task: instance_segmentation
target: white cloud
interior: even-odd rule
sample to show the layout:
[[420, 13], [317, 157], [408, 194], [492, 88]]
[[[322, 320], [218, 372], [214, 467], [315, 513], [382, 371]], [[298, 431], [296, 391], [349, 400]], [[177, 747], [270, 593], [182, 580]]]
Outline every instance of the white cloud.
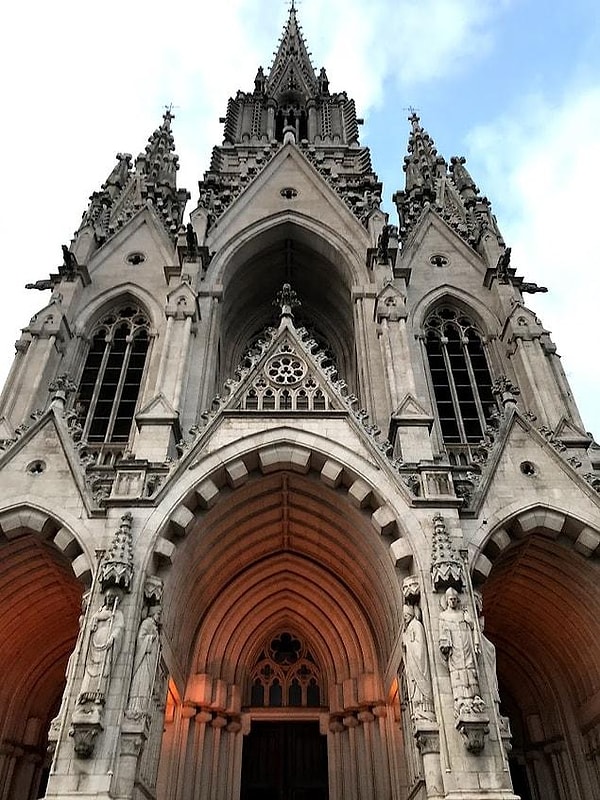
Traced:
[[362, 114], [382, 102], [384, 83], [389, 78], [398, 86], [417, 85], [443, 77], [448, 78], [479, 59], [491, 45], [492, 21], [511, 1], [495, 2], [491, 0], [370, 0], [366, 14], [364, 0], [328, 0], [325, 13], [322, 0], [307, 0], [302, 4], [300, 15], [306, 29], [310, 31], [310, 43], [321, 56], [319, 66], [326, 66], [332, 85], [350, 89]]
[[529, 299], [529, 303], [540, 315], [545, 326], [551, 329], [585, 423], [599, 436], [600, 360], [598, 356], [598, 317], [597, 298], [600, 287], [600, 260], [596, 232], [598, 227], [597, 192], [600, 185], [600, 85], [569, 91], [560, 102], [551, 103], [540, 97], [530, 97], [518, 108], [473, 132], [470, 138], [471, 164], [484, 192], [492, 198], [503, 198], [495, 206], [507, 243], [513, 247], [513, 263], [525, 277], [549, 288], [549, 294]]
[[[23, 290], [24, 283], [48, 276], [61, 262], [60, 244], [69, 242], [87, 204], [87, 197], [100, 186], [112, 167], [117, 151], [139, 152], [160, 120], [163, 104], [175, 104], [175, 134], [181, 166], [180, 183], [192, 192], [192, 207], [197, 195], [196, 183], [208, 166], [211, 147], [221, 141], [222, 128], [217, 119], [225, 113], [227, 98], [240, 89], [251, 90], [257, 65], [268, 67], [287, 13], [282, 0], [232, 0], [222, 3], [172, 1], [167, 9], [159, 0], [105, 0], [101, 7], [89, 9], [78, 0], [32, 0], [12, 6], [5, 16], [4, 41], [0, 53], [0, 69], [4, 77], [0, 90], [0, 101], [8, 119], [0, 128], [0, 147], [3, 154], [0, 224], [3, 237], [3, 301], [0, 317], [0, 384], [8, 371], [18, 331], [47, 300], [49, 294]], [[417, 83], [456, 73], [484, 46], [497, 9], [491, 0], [371, 0], [366, 14], [364, 0], [303, 0], [299, 13], [316, 67], [327, 66], [333, 90], [347, 89], [356, 100], [361, 114], [382, 101], [384, 81]]]

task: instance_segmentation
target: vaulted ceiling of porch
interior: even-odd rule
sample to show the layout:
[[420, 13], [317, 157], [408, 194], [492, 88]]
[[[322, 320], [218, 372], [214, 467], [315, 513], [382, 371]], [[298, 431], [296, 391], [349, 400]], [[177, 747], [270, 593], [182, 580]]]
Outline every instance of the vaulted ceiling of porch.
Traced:
[[165, 586], [165, 632], [183, 672], [210, 672], [230, 682], [237, 682], [266, 636], [288, 626], [308, 638], [332, 681], [339, 682], [356, 674], [375, 672], [385, 667], [400, 626], [402, 601], [399, 582], [388, 552], [388, 544], [372, 528], [369, 514], [351, 505], [345, 492], [327, 488], [316, 477], [280, 472], [251, 480], [239, 489], [222, 491], [217, 505], [199, 517], [179, 549]]

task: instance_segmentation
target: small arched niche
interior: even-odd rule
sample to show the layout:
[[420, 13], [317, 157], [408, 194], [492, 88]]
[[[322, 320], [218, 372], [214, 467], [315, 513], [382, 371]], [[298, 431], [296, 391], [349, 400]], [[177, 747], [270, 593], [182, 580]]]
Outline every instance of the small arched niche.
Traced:
[[323, 238], [295, 223], [284, 222], [256, 236], [239, 249], [226, 265], [222, 279], [224, 288], [221, 330], [219, 384], [232, 375], [246, 351], [266, 327], [278, 325], [279, 312], [274, 302], [284, 283], [290, 283], [301, 304], [293, 309], [295, 326], [305, 326], [323, 348], [330, 351], [342, 377], [353, 387], [355, 376], [354, 327], [351, 298], [352, 273], [342, 254]]

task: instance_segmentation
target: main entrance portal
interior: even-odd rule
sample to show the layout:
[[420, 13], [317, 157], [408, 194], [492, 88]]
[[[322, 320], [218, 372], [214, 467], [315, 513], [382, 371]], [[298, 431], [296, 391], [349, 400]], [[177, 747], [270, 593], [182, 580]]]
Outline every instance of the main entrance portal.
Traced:
[[313, 800], [329, 800], [326, 737], [320, 734], [318, 722], [253, 722], [250, 733], [244, 738], [243, 751], [241, 800]]

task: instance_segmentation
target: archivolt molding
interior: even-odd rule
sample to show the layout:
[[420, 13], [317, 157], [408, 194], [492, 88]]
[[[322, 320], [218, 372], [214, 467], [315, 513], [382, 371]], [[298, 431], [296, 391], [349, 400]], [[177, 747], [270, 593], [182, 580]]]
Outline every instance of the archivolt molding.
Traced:
[[76, 535], [74, 527], [68, 525], [49, 512], [40, 507], [36, 507], [30, 504], [17, 504], [11, 507], [0, 511], [0, 530], [6, 539], [11, 540], [27, 533], [31, 533], [41, 540], [49, 543], [65, 556], [70, 563], [74, 575], [87, 587], [91, 584], [93, 569], [93, 561], [86, 550], [82, 540]]
[[420, 332], [423, 328], [426, 319], [430, 312], [439, 304], [445, 302], [456, 305], [475, 317], [475, 321], [480, 326], [481, 332], [484, 336], [497, 333], [500, 329], [500, 321], [490, 310], [486, 305], [473, 295], [468, 293], [456, 286], [449, 284], [444, 284], [433, 289], [423, 296], [410, 311], [408, 318], [415, 332]]
[[[227, 275], [231, 270], [235, 271], [243, 261], [250, 259], [266, 246], [283, 238], [290, 238], [290, 232], [282, 231], [282, 225], [291, 225], [298, 234], [298, 240], [315, 251], [335, 266], [348, 289], [355, 283], [363, 284], [367, 279], [364, 257], [358, 248], [364, 243], [357, 243], [357, 247], [352, 246], [339, 232], [313, 217], [292, 211], [283, 211], [256, 221], [222, 244], [215, 241], [212, 246], [219, 248], [209, 268], [206, 280], [212, 284], [226, 286], [228, 282]], [[363, 246], [369, 246], [368, 240]]]
[[510, 507], [503, 509], [502, 519], [494, 520], [484, 528], [480, 528], [469, 544], [469, 558], [474, 576], [476, 580], [485, 580], [490, 573], [495, 560], [506, 548], [534, 533], [552, 540], [558, 539], [586, 558], [591, 558], [600, 554], [600, 533], [591, 523], [578, 519], [561, 509], [538, 504], [523, 509], [517, 501]]
[[[280, 471], [289, 471], [301, 474], [316, 473], [326, 488], [343, 491], [351, 505], [369, 515], [371, 524], [375, 532], [392, 540], [389, 546], [391, 559], [396, 566], [408, 569], [414, 555], [426, 551], [427, 543], [422, 529], [405, 504], [401, 509], [397, 505], [402, 496], [398, 487], [391, 485], [379, 469], [345, 448], [323, 441], [323, 446], [319, 448], [319, 438], [313, 434], [302, 435], [299, 431], [285, 431], [280, 429], [250, 436], [247, 440], [240, 440], [207, 457], [202, 463], [202, 475], [193, 475], [195, 465], [191, 465], [188, 479], [180, 489], [180, 499], [169, 511], [166, 519], [159, 524], [148, 559], [153, 558], [159, 567], [170, 565], [174, 560], [178, 545], [191, 529], [198, 514], [209, 509], [218, 502], [221, 491], [226, 488], [235, 489], [245, 484], [253, 474], [266, 475]], [[160, 507], [145, 526], [151, 529], [156, 517], [161, 511]]]
[[[561, 517], [556, 512], [542, 513], [537, 509], [531, 513], [525, 512], [516, 531], [521, 533], [519, 545], [503, 548], [484, 587], [486, 614], [486, 629], [497, 648], [500, 677], [524, 709], [536, 703], [541, 707], [549, 702], [547, 684], [561, 704], [569, 694], [577, 705], [584, 706], [600, 689], [600, 643], [590, 633], [595, 630], [600, 613], [600, 596], [598, 592], [598, 571], [592, 563], [581, 560], [575, 551], [566, 549], [556, 538], [568, 539], [564, 533], [555, 533]], [[530, 675], [524, 683], [519, 673], [529, 661], [531, 665]], [[545, 534], [541, 524], [555, 526], [550, 535]], [[527, 691], [535, 688], [535, 700]], [[570, 524], [567, 517], [564, 526]]]
[[86, 303], [84, 307], [78, 310], [75, 331], [80, 336], [87, 336], [95, 324], [103, 314], [107, 313], [116, 306], [132, 302], [140, 305], [147, 314], [151, 324], [151, 334], [156, 332], [164, 323], [164, 307], [159, 304], [154, 296], [144, 288], [130, 282], [124, 282], [101, 292], [92, 300]]

